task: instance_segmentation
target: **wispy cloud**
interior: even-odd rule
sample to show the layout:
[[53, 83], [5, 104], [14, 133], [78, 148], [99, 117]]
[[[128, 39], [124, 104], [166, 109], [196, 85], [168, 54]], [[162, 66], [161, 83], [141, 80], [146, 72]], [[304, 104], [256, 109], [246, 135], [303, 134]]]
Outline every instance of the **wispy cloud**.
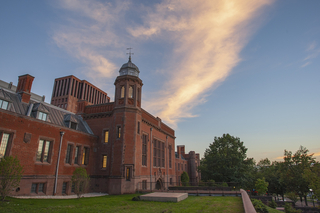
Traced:
[[143, 39], [153, 37], [166, 38], [174, 43], [174, 50], [170, 64], [168, 75], [170, 75], [170, 79], [154, 97], [148, 101], [147, 107], [157, 112], [161, 117], [169, 123], [175, 125], [180, 119], [193, 116], [191, 109], [205, 101], [204, 94], [213, 89], [226, 79], [232, 69], [238, 64], [241, 59], [239, 54], [253, 32], [256, 26], [251, 22], [257, 17], [258, 13], [263, 7], [272, 2], [266, 0], [260, 1], [248, 0], [240, 1], [236, 0], [220, 1], [201, 1], [201, 3], [194, 1], [170, 0], [166, 0], [156, 6], [144, 19], [144, 25], [129, 29], [132, 35]]
[[124, 36], [119, 36], [116, 31], [117, 25], [123, 20], [123, 15], [127, 11], [130, 4], [125, 1], [118, 1], [114, 4], [108, 3], [104, 3], [94, 0], [89, 1], [71, 0], [59, 0], [59, 6], [63, 9], [68, 11], [65, 15], [65, 23], [57, 28], [54, 32], [53, 39], [59, 47], [65, 49], [68, 53], [82, 62], [87, 67], [82, 70], [87, 76], [90, 79], [96, 80], [102, 78], [114, 78], [119, 67], [114, 64], [112, 60], [112, 56], [119, 56], [119, 49], [126, 49], [122, 42]]
[[317, 58], [320, 53], [320, 48], [317, 48], [317, 44], [316, 42], [312, 42], [311, 45], [310, 43], [306, 49], [306, 51], [308, 54], [303, 60], [304, 64], [300, 67], [302, 68], [307, 66], [311, 64], [312, 63], [312, 59], [313, 59]]
[[209, 0], [200, 2], [192, 0], [164, 0], [160, 3], [149, 7], [133, 5], [141, 13], [134, 14], [142, 23], [130, 19], [130, 26], [125, 19], [126, 13], [132, 13], [130, 1], [120, 0], [115, 3], [102, 3], [97, 0], [86, 1], [74, 0], [60, 0], [61, 7], [69, 11], [66, 20], [66, 25], [56, 29], [53, 38], [57, 45], [65, 50], [86, 65], [89, 78], [115, 78], [118, 67], [113, 62], [126, 47], [123, 41], [128, 40], [134, 41], [142, 46], [144, 42], [149, 42], [154, 40], [163, 42], [163, 45], [173, 45], [172, 52], [166, 54], [172, 57], [163, 67], [157, 69], [168, 70], [160, 73], [168, 78], [158, 92], [143, 102], [146, 109], [158, 115], [168, 123], [175, 126], [181, 119], [196, 116], [191, 112], [194, 107], [205, 102], [209, 91], [214, 89], [230, 75], [232, 69], [241, 61], [240, 52], [246, 44], [259, 23], [257, 18], [265, 6], [273, 2], [269, 0], [241, 0], [217, 0], [213, 1]]

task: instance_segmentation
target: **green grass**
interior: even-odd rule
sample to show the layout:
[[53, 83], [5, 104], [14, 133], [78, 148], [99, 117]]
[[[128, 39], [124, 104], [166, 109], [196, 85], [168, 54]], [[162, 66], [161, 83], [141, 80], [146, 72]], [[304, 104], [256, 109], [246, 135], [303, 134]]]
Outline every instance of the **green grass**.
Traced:
[[153, 213], [186, 212], [213, 212], [236, 213], [244, 213], [241, 197], [222, 197], [200, 196], [190, 196], [186, 199], [177, 203], [169, 202], [134, 201], [130, 200], [138, 194], [131, 194], [129, 195], [118, 195], [89, 198], [56, 200], [57, 199], [26, 199], [6, 198], [11, 202], [0, 203], [0, 212], [30, 212], [28, 213], [37, 212], [89, 212], [110, 212], [114, 213], [123, 212], [149, 212]]

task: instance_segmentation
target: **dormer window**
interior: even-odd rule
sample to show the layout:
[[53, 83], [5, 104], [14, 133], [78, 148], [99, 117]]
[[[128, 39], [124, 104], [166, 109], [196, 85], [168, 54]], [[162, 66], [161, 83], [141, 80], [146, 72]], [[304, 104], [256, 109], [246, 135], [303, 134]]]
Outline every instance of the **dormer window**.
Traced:
[[129, 89], [128, 93], [129, 91], [129, 98], [133, 98], [133, 86], [130, 86]]
[[6, 110], [7, 110], [9, 103], [10, 102], [5, 101], [0, 99], [0, 108]]
[[77, 123], [73, 122], [70, 121], [70, 128], [76, 130], [77, 130]]
[[120, 98], [124, 98], [125, 89], [123, 85], [121, 88], [121, 93]]
[[46, 121], [47, 119], [47, 113], [39, 112], [38, 111], [38, 115], [37, 118], [41, 120]]

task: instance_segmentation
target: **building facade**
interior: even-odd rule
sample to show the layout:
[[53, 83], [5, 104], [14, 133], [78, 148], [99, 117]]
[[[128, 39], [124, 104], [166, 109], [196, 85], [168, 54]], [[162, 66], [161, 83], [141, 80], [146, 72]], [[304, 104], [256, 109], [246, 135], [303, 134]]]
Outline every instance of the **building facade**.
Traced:
[[[34, 77], [27, 75], [19, 76], [19, 81], [17, 86], [0, 81], [0, 132], [1, 136], [0, 153], [0, 158], [11, 155], [17, 156], [25, 170], [20, 185], [14, 194], [21, 195], [35, 195], [72, 194], [71, 175], [77, 167], [84, 167], [91, 176], [90, 191], [114, 194], [133, 193], [137, 190], [151, 190], [160, 189], [164, 190], [171, 186], [177, 185], [182, 172], [187, 171], [190, 177], [190, 181], [198, 182], [200, 176], [197, 171], [199, 156], [192, 152], [184, 154], [184, 146], [178, 146], [175, 153], [175, 134], [174, 130], [162, 122], [160, 118], [155, 117], [141, 107], [141, 99], [143, 83], [139, 76], [140, 71], [136, 65], [132, 63], [129, 56], [129, 61], [120, 68], [119, 75], [115, 81], [115, 101], [111, 102], [107, 94], [86, 81], [81, 81], [72, 76], [56, 79], [53, 89], [51, 104], [45, 103], [44, 98], [31, 93], [32, 84]], [[65, 106], [60, 103], [63, 98]]]

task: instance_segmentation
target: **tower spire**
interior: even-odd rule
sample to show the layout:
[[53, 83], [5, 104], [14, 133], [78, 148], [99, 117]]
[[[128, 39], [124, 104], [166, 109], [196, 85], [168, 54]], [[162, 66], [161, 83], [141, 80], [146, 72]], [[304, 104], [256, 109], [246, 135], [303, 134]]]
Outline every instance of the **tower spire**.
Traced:
[[129, 55], [129, 62], [131, 62], [131, 55], [133, 55], [135, 54], [130, 51], [134, 48], [129, 47], [129, 48], [126, 49], [129, 50], [129, 51], [130, 52], [125, 54]]

